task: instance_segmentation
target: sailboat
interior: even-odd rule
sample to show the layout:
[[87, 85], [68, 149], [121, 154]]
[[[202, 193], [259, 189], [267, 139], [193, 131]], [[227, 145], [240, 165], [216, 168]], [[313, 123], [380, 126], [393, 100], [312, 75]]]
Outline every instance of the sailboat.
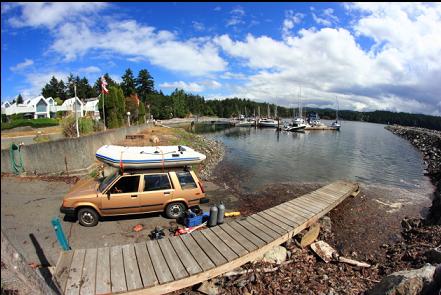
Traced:
[[[268, 103], [267, 116], [267, 118], [262, 119], [259, 121], [259, 125], [260, 127], [264, 127], [277, 128], [278, 126], [278, 121], [271, 118], [270, 117], [270, 108]], [[275, 113], [277, 113], [277, 107], [276, 105]]]
[[331, 124], [331, 127], [335, 128], [336, 130], [340, 130], [341, 125], [338, 120], [338, 114], [339, 108], [338, 99], [337, 102], [336, 117], [336, 121]]

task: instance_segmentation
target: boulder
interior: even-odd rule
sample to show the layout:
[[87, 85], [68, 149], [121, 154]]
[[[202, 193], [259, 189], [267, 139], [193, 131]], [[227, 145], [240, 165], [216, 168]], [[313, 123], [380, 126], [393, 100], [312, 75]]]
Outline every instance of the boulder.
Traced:
[[408, 270], [396, 272], [382, 279], [375, 287], [366, 293], [369, 295], [412, 295], [423, 294], [423, 289], [427, 289], [430, 285], [432, 281], [435, 271], [436, 267], [429, 264], [426, 264], [425, 266], [419, 269], [412, 270]]
[[154, 135], [150, 137], [150, 142], [154, 143], [155, 144], [159, 143], [160, 141], [158, 137]]
[[285, 261], [287, 256], [287, 249], [281, 246], [277, 246], [268, 251], [262, 256], [256, 259], [256, 261], [268, 262], [273, 263], [279, 264]]
[[201, 293], [209, 295], [215, 295], [219, 294], [219, 290], [214, 281], [212, 280], [211, 280], [203, 282], [198, 288], [197, 291], [201, 292]]

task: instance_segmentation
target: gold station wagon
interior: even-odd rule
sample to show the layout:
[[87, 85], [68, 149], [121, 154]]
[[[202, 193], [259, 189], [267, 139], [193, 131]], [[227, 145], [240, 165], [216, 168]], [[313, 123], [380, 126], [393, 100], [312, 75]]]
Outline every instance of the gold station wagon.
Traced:
[[101, 216], [109, 216], [135, 214], [150, 212], [164, 212], [167, 218], [177, 218], [182, 217], [187, 209], [208, 202], [202, 184], [191, 169], [175, 170], [166, 171], [156, 170], [133, 171], [124, 173], [116, 172], [99, 181], [93, 180], [81, 180], [70, 190], [64, 198], [60, 211], [69, 216], [76, 216], [80, 224], [87, 227], [95, 226]]

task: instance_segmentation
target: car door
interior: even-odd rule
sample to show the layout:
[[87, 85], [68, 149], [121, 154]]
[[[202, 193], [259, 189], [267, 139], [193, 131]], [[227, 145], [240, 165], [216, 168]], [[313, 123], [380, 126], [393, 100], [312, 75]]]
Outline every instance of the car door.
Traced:
[[171, 183], [168, 173], [156, 173], [154, 174], [145, 174], [143, 177], [143, 182], [141, 191], [139, 195], [140, 197], [140, 212], [147, 212], [162, 211], [166, 203], [173, 198], [174, 190]]
[[139, 213], [139, 197], [140, 175], [123, 175], [114, 183], [108, 188], [102, 197], [102, 206], [101, 210], [104, 215], [117, 215], [126, 214]]

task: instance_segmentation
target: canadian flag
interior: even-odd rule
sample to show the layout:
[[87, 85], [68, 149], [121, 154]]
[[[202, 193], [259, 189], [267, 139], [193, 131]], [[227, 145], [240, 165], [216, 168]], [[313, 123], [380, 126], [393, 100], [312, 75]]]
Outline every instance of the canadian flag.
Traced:
[[106, 81], [104, 76], [102, 76], [101, 79], [101, 85], [102, 93], [104, 94], [108, 94], [109, 92], [107, 88], [105, 87], [109, 84]]

